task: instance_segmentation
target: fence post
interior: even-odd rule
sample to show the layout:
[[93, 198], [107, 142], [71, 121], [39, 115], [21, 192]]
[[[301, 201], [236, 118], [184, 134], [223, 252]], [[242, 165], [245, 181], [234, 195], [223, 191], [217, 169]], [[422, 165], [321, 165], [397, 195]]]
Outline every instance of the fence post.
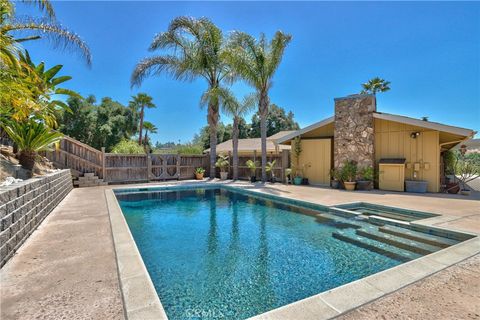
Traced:
[[285, 171], [288, 167], [289, 169], [289, 150], [282, 150], [281, 156], [282, 164], [282, 179], [284, 183], [288, 181], [286, 181], [286, 176]]
[[147, 167], [147, 180], [150, 181], [151, 171], [152, 173], [152, 163], [151, 154], [149, 153], [147, 153], [147, 159], [146, 157]]
[[178, 180], [180, 180], [181, 176], [181, 171], [180, 173], [181, 169], [180, 165], [181, 163], [181, 155], [179, 154], [177, 154], [176, 161], [176, 169]]
[[106, 160], [105, 151], [105, 147], [101, 147], [102, 157], [102, 178], [106, 183]]

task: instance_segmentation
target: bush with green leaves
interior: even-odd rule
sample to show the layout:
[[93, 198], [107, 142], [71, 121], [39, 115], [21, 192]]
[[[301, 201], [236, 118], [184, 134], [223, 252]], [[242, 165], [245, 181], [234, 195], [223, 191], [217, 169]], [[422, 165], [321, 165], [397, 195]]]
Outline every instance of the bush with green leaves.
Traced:
[[128, 140], [124, 139], [125, 140], [122, 140], [118, 143], [112, 148], [111, 153], [122, 154], [145, 154], [144, 146], [138, 145], [138, 142], [132, 140]]
[[373, 181], [374, 179], [374, 171], [373, 167], [369, 166], [360, 168], [359, 175], [360, 180], [367, 181]]
[[357, 175], [357, 166], [356, 162], [352, 161], [345, 161], [343, 166], [341, 169], [341, 176], [343, 181], [346, 182], [355, 182]]
[[247, 168], [249, 169], [251, 173], [251, 177], [255, 177], [256, 175], [256, 171], [258, 167], [257, 163], [252, 160], [247, 160], [246, 163]]
[[226, 155], [220, 154], [215, 164], [216, 167], [220, 168], [221, 173], [222, 172], [226, 172], [226, 170], [229, 165], [229, 159], [228, 155]]
[[32, 170], [35, 164], [35, 160], [39, 152], [52, 150], [51, 146], [61, 140], [63, 136], [61, 133], [53, 131], [42, 122], [37, 121], [33, 119], [28, 119], [27, 121], [17, 122], [12, 121], [2, 126], [10, 138], [17, 146], [20, 153], [18, 157], [20, 163], [25, 169]]
[[198, 167], [195, 169], [195, 173], [198, 174], [204, 174], [206, 170], [202, 167]]

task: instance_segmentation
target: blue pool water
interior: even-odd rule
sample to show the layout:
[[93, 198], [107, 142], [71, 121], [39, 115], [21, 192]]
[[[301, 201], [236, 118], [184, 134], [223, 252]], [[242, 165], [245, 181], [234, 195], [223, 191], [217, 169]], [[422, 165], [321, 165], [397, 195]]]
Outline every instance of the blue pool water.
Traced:
[[222, 189], [194, 189], [181, 191], [152, 192], [140, 194], [117, 194], [121, 208], [169, 319], [244, 319], [316, 294], [397, 265], [402, 262], [331, 237], [338, 228], [331, 224], [318, 222], [311, 211]]

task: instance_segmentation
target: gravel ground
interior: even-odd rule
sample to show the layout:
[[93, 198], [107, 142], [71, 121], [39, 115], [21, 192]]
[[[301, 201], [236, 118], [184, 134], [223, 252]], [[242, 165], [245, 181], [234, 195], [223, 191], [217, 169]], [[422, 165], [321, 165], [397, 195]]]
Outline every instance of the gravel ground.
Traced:
[[456, 265], [398, 291], [386, 297], [352, 311], [338, 318], [343, 320], [374, 319], [416, 319], [420, 320], [467, 319], [480, 319], [480, 255], [477, 255]]

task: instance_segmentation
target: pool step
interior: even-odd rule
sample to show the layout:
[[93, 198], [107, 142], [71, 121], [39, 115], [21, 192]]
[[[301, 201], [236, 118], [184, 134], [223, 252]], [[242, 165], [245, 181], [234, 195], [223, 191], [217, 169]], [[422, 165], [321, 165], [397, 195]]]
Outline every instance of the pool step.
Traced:
[[406, 250], [404, 250], [386, 243], [381, 242], [365, 237], [359, 235], [354, 232], [348, 232], [340, 230], [332, 232], [332, 236], [335, 238], [358, 246], [371, 251], [378, 253], [403, 262], [409, 261], [417, 258], [422, 255]]
[[414, 231], [409, 229], [392, 226], [386, 226], [379, 227], [379, 231], [400, 237], [424, 243], [442, 248], [446, 248], [447, 247], [458, 243], [458, 241], [442, 237], [420, 232]]
[[391, 219], [403, 221], [412, 221], [418, 219], [418, 218], [410, 216], [406, 214], [379, 211], [375, 210], [363, 209], [364, 210], [360, 210], [356, 211], [359, 212], [367, 216], [378, 216]]
[[365, 224], [358, 223], [356, 219], [352, 218], [346, 218], [338, 215], [326, 213], [320, 213], [322, 214], [318, 214], [316, 218], [317, 222], [322, 223], [332, 223], [342, 228], [352, 228], [356, 229], [361, 228], [365, 226]]
[[355, 231], [359, 235], [370, 239], [389, 244], [390, 245], [419, 254], [426, 255], [437, 251], [441, 249], [440, 247], [434, 246], [409, 239], [381, 232], [377, 230], [370, 229], [368, 230], [363, 229], [359, 229]]

